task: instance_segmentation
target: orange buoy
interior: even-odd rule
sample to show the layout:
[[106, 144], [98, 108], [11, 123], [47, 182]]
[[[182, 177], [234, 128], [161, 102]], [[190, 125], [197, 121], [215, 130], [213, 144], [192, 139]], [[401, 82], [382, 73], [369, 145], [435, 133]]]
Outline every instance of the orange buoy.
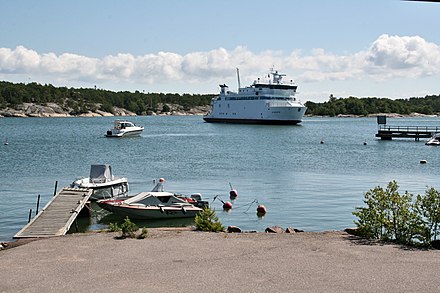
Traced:
[[229, 192], [230, 196], [230, 199], [233, 200], [238, 196], [238, 194], [236, 190], [234, 189], [233, 189]]
[[267, 211], [265, 206], [260, 204], [259, 206], [258, 204], [257, 210], [257, 214], [260, 215], [265, 215]]
[[226, 210], [232, 209], [232, 203], [228, 201], [227, 203], [226, 201], [223, 205], [223, 209]]

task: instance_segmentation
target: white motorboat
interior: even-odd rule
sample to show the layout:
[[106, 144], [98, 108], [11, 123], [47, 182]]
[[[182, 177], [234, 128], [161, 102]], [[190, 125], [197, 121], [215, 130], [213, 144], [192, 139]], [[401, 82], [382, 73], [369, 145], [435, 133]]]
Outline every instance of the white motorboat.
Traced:
[[136, 136], [141, 134], [144, 129], [145, 128], [141, 126], [137, 126], [133, 123], [126, 120], [119, 120], [119, 119], [114, 121], [114, 125], [113, 129], [109, 129], [104, 136], [109, 137], [119, 137]]
[[113, 199], [107, 200], [105, 199], [97, 201], [98, 205], [104, 209], [122, 217], [128, 217], [131, 219], [147, 220], [152, 219], [186, 218], [194, 218], [208, 202], [201, 201], [201, 194], [194, 194], [190, 197], [186, 197], [168, 192], [163, 192], [163, 179], [161, 179], [151, 192], [142, 192], [134, 196], [127, 199]]
[[120, 197], [124, 197], [128, 195], [129, 187], [128, 183], [128, 179], [124, 177], [117, 177], [113, 176], [111, 166], [107, 164], [103, 164], [101, 165], [91, 165], [90, 176], [86, 178], [81, 178], [76, 180], [72, 182], [71, 187], [76, 188], [84, 188], [93, 189], [94, 191], [91, 197], [92, 200], [97, 200], [107, 198]]
[[220, 85], [221, 90], [219, 95], [211, 100], [211, 110], [202, 118], [207, 122], [245, 123], [260, 124], [297, 124], [301, 122], [307, 108], [295, 97], [297, 86], [291, 81], [287, 84], [282, 82], [282, 78], [285, 76], [272, 69], [271, 72], [262, 79], [258, 78], [251, 86], [240, 88], [240, 81], [239, 72], [237, 68], [238, 86], [238, 92], [232, 92], [226, 84]]
[[440, 144], [440, 133], [434, 133], [432, 137], [424, 144], [428, 145], [432, 145], [439, 146]]

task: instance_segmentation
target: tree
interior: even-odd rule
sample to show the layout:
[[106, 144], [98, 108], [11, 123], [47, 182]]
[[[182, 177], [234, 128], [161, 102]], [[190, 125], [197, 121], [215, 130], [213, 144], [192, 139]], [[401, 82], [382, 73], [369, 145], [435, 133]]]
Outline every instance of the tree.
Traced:
[[207, 207], [205, 207], [202, 211], [197, 214], [195, 218], [195, 224], [197, 229], [202, 231], [215, 232], [220, 232], [224, 230], [224, 228], [220, 222], [216, 214], [215, 215], [215, 211]]
[[436, 236], [440, 234], [439, 228], [440, 224], [440, 193], [432, 187], [427, 189], [424, 196], [419, 195], [417, 196], [416, 205], [419, 212], [423, 218], [423, 223], [425, 227], [422, 231], [422, 239], [425, 243], [429, 243], [432, 239], [436, 240]]

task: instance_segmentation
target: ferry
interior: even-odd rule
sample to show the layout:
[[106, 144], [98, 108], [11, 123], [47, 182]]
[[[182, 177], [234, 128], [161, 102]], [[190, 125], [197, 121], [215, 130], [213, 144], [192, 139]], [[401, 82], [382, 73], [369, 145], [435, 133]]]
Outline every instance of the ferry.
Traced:
[[291, 80], [288, 84], [281, 81], [285, 75], [273, 69], [262, 79], [258, 78], [249, 86], [241, 88], [239, 71], [237, 67], [238, 88], [238, 92], [232, 92], [226, 84], [220, 85], [220, 94], [211, 100], [211, 109], [207, 114], [203, 116], [204, 121], [209, 122], [237, 123], [260, 124], [281, 124], [294, 125], [301, 122], [307, 108], [295, 97], [297, 86]]

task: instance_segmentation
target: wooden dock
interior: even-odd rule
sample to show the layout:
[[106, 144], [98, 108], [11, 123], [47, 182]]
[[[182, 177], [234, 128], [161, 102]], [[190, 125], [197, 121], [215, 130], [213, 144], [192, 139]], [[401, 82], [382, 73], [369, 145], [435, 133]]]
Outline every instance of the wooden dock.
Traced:
[[384, 125], [379, 125], [378, 132], [375, 136], [384, 140], [392, 140], [392, 138], [413, 138], [418, 141], [422, 138], [428, 138], [432, 137], [434, 133], [440, 133], [440, 127], [436, 126], [391, 126], [386, 124]]
[[50, 200], [40, 213], [39, 213], [24, 227], [12, 238], [38, 238], [65, 235], [69, 230], [71, 226], [74, 222], [77, 216], [89, 200], [93, 192], [91, 189], [87, 189], [69, 188], [65, 187]]

